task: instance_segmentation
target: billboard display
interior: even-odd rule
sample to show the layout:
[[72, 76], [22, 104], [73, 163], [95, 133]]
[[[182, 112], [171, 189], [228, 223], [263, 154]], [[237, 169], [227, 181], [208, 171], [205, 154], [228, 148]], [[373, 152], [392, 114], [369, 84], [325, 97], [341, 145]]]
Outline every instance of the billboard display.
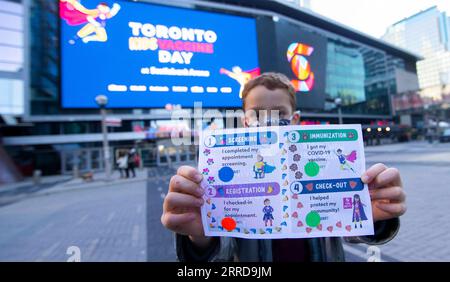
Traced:
[[192, 107], [195, 102], [202, 102], [202, 107], [241, 107], [240, 94], [243, 84], [251, 78], [259, 74], [258, 55], [255, 20], [251, 18], [151, 4], [125, 1], [75, 0], [60, 0], [61, 92], [61, 104], [63, 108], [96, 108], [95, 97], [100, 94], [108, 96], [108, 108], [161, 108], [167, 105], [179, 105], [183, 107]]
[[[265, 70], [269, 70], [283, 73], [290, 79], [297, 91], [297, 104], [299, 108], [306, 109], [324, 109], [325, 99], [326, 66], [327, 60], [327, 38], [305, 30], [302, 26], [283, 20], [273, 23], [274, 27], [272, 31], [276, 39], [276, 48], [270, 46], [272, 52], [275, 52], [275, 57], [268, 61], [261, 57], [261, 67]], [[267, 53], [263, 46], [260, 45], [262, 53]], [[259, 30], [260, 34], [263, 31]]]

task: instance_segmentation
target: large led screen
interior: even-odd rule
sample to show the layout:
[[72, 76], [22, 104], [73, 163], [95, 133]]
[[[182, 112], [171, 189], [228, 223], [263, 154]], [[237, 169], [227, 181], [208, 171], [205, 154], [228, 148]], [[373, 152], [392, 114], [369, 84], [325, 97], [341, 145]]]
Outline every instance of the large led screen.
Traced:
[[101, 94], [108, 96], [108, 108], [161, 108], [167, 105], [194, 106], [194, 102], [202, 102], [203, 107], [238, 107], [242, 104], [240, 94], [246, 81], [259, 74], [257, 42], [255, 20], [251, 18], [144, 3], [126, 1], [74, 0], [60, 0], [61, 89], [61, 104], [63, 108], [96, 108], [95, 97]]

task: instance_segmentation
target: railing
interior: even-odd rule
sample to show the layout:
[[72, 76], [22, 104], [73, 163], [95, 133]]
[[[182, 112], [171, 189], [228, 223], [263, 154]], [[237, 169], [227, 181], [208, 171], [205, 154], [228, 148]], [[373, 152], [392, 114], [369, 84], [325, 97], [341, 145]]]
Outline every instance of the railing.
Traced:
[[186, 163], [197, 163], [197, 147], [193, 146], [174, 146], [172, 147], [165, 147], [157, 150], [156, 165], [159, 166], [165, 166], [172, 167], [175, 165]]
[[[197, 147], [193, 146], [169, 146], [160, 148], [154, 147], [138, 148], [137, 151], [140, 157], [140, 163], [139, 168], [157, 166], [164, 166], [173, 167], [188, 163], [192, 164], [197, 162]], [[61, 174], [72, 174], [76, 177], [83, 173], [100, 171], [104, 170], [104, 161], [102, 148], [85, 148], [81, 149], [60, 152], [61, 162]], [[118, 148], [111, 148], [111, 156], [115, 156], [111, 159], [113, 170], [116, 166], [114, 165], [116, 158], [114, 153]]]

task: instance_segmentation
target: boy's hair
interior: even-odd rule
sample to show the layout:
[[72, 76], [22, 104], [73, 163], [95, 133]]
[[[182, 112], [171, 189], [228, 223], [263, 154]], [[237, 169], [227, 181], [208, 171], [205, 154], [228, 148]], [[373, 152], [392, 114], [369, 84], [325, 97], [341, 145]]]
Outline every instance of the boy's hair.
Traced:
[[245, 109], [245, 101], [247, 96], [252, 89], [260, 85], [265, 87], [270, 90], [281, 89], [286, 90], [289, 97], [290, 103], [293, 111], [297, 110], [296, 109], [296, 92], [292, 84], [288, 78], [284, 74], [271, 72], [266, 72], [248, 81], [245, 85], [243, 90], [242, 95], [243, 108]]

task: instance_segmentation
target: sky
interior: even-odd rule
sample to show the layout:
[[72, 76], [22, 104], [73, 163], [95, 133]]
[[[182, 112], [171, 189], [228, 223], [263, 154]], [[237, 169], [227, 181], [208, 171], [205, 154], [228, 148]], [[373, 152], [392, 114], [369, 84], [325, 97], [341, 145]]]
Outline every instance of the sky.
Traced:
[[378, 38], [384, 34], [387, 27], [394, 23], [432, 6], [436, 5], [441, 12], [445, 11], [450, 17], [450, 0], [310, 0], [312, 10], [317, 13], [325, 16], [331, 19], [360, 31]]

